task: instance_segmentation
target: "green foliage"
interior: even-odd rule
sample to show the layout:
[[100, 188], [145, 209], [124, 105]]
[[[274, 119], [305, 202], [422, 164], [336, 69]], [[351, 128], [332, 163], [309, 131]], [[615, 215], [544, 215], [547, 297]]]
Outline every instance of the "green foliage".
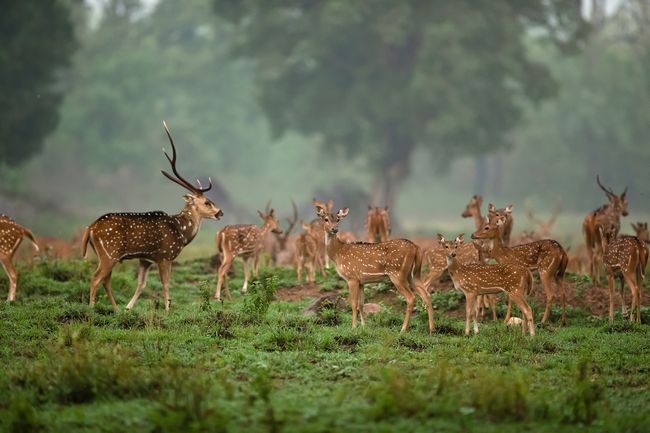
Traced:
[[263, 282], [257, 281], [252, 284], [245, 298], [240, 312], [242, 321], [246, 323], [259, 323], [263, 321], [269, 308], [270, 304], [273, 299], [273, 294], [278, 286], [278, 278], [274, 276], [264, 280]]
[[574, 423], [578, 423], [591, 424], [598, 416], [599, 403], [602, 399], [603, 393], [603, 387], [598, 381], [591, 377], [592, 369], [589, 361], [585, 359], [581, 359], [578, 364], [573, 386], [567, 398], [567, 412], [565, 415], [565, 420]]
[[73, 3], [61, 0], [52, 0], [43, 2], [11, 2], [4, 5], [3, 12], [0, 16], [0, 26], [3, 30], [0, 35], [0, 111], [4, 114], [0, 120], [0, 168], [5, 171], [4, 166], [23, 163], [42, 148], [44, 137], [56, 127], [59, 119], [58, 110], [62, 97], [60, 89], [56, 84], [61, 68], [67, 65], [76, 46], [76, 41], [71, 13]]

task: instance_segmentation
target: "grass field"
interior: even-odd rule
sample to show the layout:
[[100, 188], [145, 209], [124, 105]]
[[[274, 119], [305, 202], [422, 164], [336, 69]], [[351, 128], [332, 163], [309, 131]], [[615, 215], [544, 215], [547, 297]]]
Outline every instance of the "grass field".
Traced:
[[[523, 336], [520, 330], [489, 322], [482, 323], [479, 336], [463, 337], [464, 322], [458, 313], [464, 301], [456, 291], [434, 293], [437, 333], [430, 337], [426, 332], [426, 313], [419, 307], [407, 333], [399, 334], [404, 306], [383, 284], [367, 290], [370, 303], [381, 299], [383, 311], [368, 318], [366, 328], [351, 329], [349, 312], [330, 308], [315, 317], [303, 317], [302, 310], [310, 301], [272, 301], [275, 290], [296, 286], [294, 271], [264, 268], [259, 282], [243, 297], [235, 289], [233, 302], [217, 303], [212, 300], [215, 278], [204, 259], [183, 262], [174, 268], [171, 312], [165, 312], [157, 292], [161, 287], [154, 272], [148, 288], [132, 312], [112, 311], [102, 291], [94, 311], [85, 304], [94, 262], [49, 262], [23, 268], [16, 303], [0, 303], [0, 429], [11, 432], [329, 432], [333, 431], [546, 432], [650, 432], [650, 326], [631, 324], [618, 316], [613, 325], [578, 308], [570, 308], [566, 328], [554, 325], [559, 313], [554, 306], [551, 324], [539, 325], [536, 338]], [[125, 306], [135, 286], [135, 266], [125, 263], [113, 273], [113, 288], [119, 305]], [[334, 275], [319, 280], [323, 291], [335, 290], [342, 285]], [[6, 295], [7, 279], [0, 272], [0, 294]], [[241, 267], [231, 284], [241, 286]], [[650, 323], [649, 309], [643, 308], [643, 323]], [[579, 285], [583, 278], [570, 276]]]

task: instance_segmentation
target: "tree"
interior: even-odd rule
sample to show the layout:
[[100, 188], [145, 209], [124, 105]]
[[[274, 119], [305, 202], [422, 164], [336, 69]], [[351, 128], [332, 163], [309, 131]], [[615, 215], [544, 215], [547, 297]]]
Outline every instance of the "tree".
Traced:
[[58, 0], [32, 1], [9, 1], [3, 4], [0, 18], [0, 90], [0, 164], [16, 165], [22, 163], [40, 150], [43, 144], [44, 137], [56, 127], [58, 120], [58, 110], [62, 97], [56, 86], [59, 70], [68, 64], [76, 44], [69, 3]]
[[376, 205], [393, 204], [397, 190], [409, 172], [410, 157], [416, 146], [427, 147], [439, 167], [459, 156], [486, 153], [508, 144], [507, 134], [521, 119], [521, 99], [536, 102], [555, 94], [556, 84], [544, 66], [528, 57], [524, 41], [532, 31], [566, 48], [575, 47], [585, 30], [578, 2], [565, 0], [545, 1], [500, 0], [484, 1], [390, 1], [300, 1], [274, 2], [214, 0], [216, 13], [236, 24], [241, 36], [233, 48], [233, 55], [253, 58], [258, 66], [259, 100], [277, 137], [291, 130], [306, 134], [322, 134], [326, 147], [341, 146], [351, 155], [366, 154], [374, 171], [373, 200]]

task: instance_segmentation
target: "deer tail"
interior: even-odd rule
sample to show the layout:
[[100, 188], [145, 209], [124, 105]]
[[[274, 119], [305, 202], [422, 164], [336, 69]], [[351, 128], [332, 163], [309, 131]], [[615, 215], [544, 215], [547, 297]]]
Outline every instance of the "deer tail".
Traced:
[[85, 260], [87, 257], [87, 250], [88, 244], [90, 241], [90, 237], [91, 229], [89, 225], [84, 231], [82, 238], [81, 244], [82, 250], [82, 256]]
[[564, 277], [568, 263], [568, 256], [566, 252], [567, 251], [562, 250], [562, 255], [560, 265], [558, 268], [557, 273], [558, 278], [562, 279]]
[[223, 230], [222, 230], [218, 232], [216, 236], [216, 243], [218, 255], [219, 254], [223, 253], [223, 246], [224, 234]]
[[36, 253], [37, 253], [41, 250], [40, 249], [36, 241], [32, 231], [26, 228], [24, 228], [24, 236], [28, 238], [32, 244]]
[[416, 245], [416, 252], [415, 256], [413, 272], [412, 273], [414, 278], [419, 279], [420, 279], [421, 276], [421, 272], [423, 257], [422, 251], [420, 247]]

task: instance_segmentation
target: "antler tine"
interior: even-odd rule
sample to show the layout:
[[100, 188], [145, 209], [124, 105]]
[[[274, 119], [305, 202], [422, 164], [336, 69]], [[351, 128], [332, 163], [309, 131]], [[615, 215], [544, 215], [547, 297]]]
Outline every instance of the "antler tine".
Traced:
[[288, 238], [291, 232], [297, 223], [298, 217], [297, 207], [294, 200], [292, 198], [291, 200], [293, 211], [293, 218], [289, 218], [287, 217], [286, 219], [289, 224], [288, 228], [285, 232], [285, 237]]
[[163, 152], [170, 164], [173, 172], [176, 178], [175, 178], [165, 171], [161, 170], [164, 175], [171, 180], [189, 190], [192, 192], [201, 194], [211, 189], [212, 187], [212, 182], [210, 177], [209, 180], [209, 185], [205, 188], [202, 187], [198, 179], [199, 187], [197, 187], [183, 178], [177, 170], [176, 166], [177, 154], [175, 144], [165, 120], [163, 120], [164, 129], [172, 147], [172, 156], [171, 158], [163, 147]]
[[608, 197], [616, 194], [610, 189], [605, 188], [602, 184], [599, 179], [599, 175], [597, 175], [597, 183], [600, 188], [605, 192]]

